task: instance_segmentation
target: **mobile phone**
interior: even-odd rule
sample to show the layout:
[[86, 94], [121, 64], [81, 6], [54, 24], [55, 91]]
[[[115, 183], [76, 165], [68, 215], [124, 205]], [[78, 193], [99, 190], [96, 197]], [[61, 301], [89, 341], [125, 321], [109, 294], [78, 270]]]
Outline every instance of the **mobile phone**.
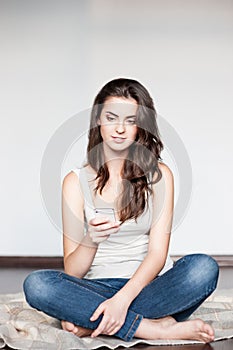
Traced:
[[95, 212], [96, 216], [108, 217], [110, 220], [111, 221], [115, 222], [116, 220], [115, 216], [115, 212], [113, 208], [95, 208]]

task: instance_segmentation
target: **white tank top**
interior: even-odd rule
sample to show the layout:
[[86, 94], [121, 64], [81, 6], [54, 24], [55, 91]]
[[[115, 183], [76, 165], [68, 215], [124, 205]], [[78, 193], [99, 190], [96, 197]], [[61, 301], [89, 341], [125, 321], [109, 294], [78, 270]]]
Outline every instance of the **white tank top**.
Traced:
[[[129, 219], [121, 225], [119, 231], [113, 234], [106, 240], [100, 243], [99, 244], [95, 257], [89, 270], [85, 277], [86, 278], [131, 278], [134, 273], [142, 262], [147, 254], [150, 228], [152, 220], [152, 195], [150, 195], [148, 199], [148, 207], [146, 206], [144, 211], [138, 218], [136, 222], [135, 219]], [[86, 168], [76, 168], [71, 170], [78, 176], [84, 198], [84, 211], [85, 225], [91, 218], [95, 217], [95, 207], [109, 207], [109, 203], [105, 202], [96, 195], [94, 200], [93, 186], [94, 182]], [[173, 262], [169, 255], [167, 257], [165, 265], [159, 274], [161, 275], [173, 267]]]

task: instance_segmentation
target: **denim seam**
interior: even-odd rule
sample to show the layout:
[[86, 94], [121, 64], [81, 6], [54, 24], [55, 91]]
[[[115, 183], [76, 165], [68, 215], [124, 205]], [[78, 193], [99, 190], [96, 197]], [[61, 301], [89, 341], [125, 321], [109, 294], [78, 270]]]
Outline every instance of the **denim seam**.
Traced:
[[[113, 289], [117, 291], [120, 289], [114, 287], [110, 285], [105, 285], [100, 283], [100, 286], [98, 282], [97, 281], [97, 285], [92, 285], [91, 282], [90, 284], [88, 280], [84, 280], [87, 282], [87, 286], [90, 286], [92, 288], [98, 290], [96, 291], [105, 292], [112, 292], [111, 288], [112, 289]], [[109, 288], [107, 289], [102, 289], [104, 288]]]
[[138, 319], [139, 318], [139, 314], [137, 314], [130, 328], [124, 338], [125, 339], [126, 339], [127, 341], [129, 334], [131, 331], [135, 323]]
[[[69, 282], [72, 284], [77, 286], [77, 285], [81, 288], [85, 290], [89, 291], [91, 290], [87, 288], [78, 282], [76, 283], [71, 280], [67, 279], [64, 279], [61, 275], [60, 278]], [[92, 292], [97, 295], [105, 299], [107, 299], [107, 298], [102, 296], [102, 295], [97, 293], [95, 290], [91, 289]]]

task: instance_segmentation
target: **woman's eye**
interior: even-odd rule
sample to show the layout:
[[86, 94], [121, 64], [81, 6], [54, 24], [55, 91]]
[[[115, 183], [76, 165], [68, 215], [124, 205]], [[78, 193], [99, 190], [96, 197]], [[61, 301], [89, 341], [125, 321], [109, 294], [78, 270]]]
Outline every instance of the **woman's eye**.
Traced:
[[114, 121], [115, 121], [116, 118], [113, 117], [109, 115], [106, 115], [106, 119], [111, 122]]
[[127, 122], [127, 124], [134, 125], [136, 123], [135, 119], [128, 119]]

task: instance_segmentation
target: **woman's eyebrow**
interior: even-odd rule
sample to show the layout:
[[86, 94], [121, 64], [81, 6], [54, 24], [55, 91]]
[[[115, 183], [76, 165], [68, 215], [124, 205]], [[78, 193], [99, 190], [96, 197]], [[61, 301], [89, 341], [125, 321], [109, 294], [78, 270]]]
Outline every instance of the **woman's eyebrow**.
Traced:
[[[116, 117], [120, 117], [118, 115], [110, 111], [108, 111], [104, 112], [112, 115]], [[125, 117], [126, 119], [131, 118], [136, 118], [136, 115], [132, 115]]]
[[108, 111], [104, 112], [112, 115], [116, 117], [120, 117], [118, 115], [113, 113], [114, 112]]
[[132, 116], [128, 116], [125, 118], [136, 118], [136, 115], [130, 115]]

